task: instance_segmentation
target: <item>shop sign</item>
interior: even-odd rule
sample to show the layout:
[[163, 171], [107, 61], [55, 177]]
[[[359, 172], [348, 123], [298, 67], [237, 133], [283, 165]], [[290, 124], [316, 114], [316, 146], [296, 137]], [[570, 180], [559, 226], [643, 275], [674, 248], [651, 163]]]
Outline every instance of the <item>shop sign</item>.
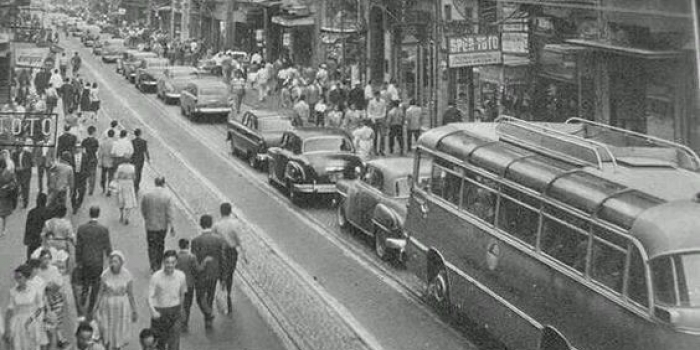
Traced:
[[[48, 146], [54, 146], [57, 135], [56, 131], [57, 119], [57, 114], [32, 113], [0, 112], [0, 146], [35, 146], [39, 145]], [[31, 143], [27, 143], [28, 138], [32, 140]]]
[[448, 38], [448, 47], [449, 53], [448, 60], [450, 68], [464, 67], [468, 67], [497, 64], [502, 63], [501, 37], [497, 34], [473, 34], [456, 37], [452, 37]]
[[49, 50], [48, 48], [17, 48], [15, 54], [15, 64], [17, 67], [34, 68], [40, 68], [44, 66], [44, 59], [48, 56]]
[[504, 32], [502, 35], [502, 39], [503, 53], [516, 54], [529, 54], [529, 33], [508, 32]]

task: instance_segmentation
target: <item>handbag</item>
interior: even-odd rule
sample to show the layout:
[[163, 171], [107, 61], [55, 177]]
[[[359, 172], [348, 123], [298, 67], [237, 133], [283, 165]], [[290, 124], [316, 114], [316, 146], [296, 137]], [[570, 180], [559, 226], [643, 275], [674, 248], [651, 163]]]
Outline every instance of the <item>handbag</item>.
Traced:
[[111, 180], [108, 187], [110, 192], [117, 192], [118, 190], [118, 185], [116, 180]]

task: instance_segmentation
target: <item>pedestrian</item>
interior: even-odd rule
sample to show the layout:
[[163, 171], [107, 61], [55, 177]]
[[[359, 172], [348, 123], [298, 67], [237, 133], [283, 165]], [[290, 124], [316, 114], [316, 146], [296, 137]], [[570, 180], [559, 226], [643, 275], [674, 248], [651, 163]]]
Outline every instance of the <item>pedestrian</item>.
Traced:
[[133, 278], [129, 270], [125, 266], [125, 255], [116, 249], [109, 254], [109, 267], [101, 274], [101, 283], [95, 313], [100, 327], [103, 341], [107, 350], [118, 350], [123, 349], [128, 345], [132, 329], [132, 324], [138, 322], [138, 315], [133, 288]]
[[37, 170], [37, 174], [38, 192], [44, 192], [44, 178], [48, 178], [48, 170], [54, 162], [54, 157], [53, 153], [47, 145], [46, 147], [46, 142], [43, 140], [37, 142], [37, 147], [34, 147], [34, 157], [35, 163]]
[[[217, 281], [221, 276], [221, 265], [223, 260], [223, 256], [227, 243], [221, 236], [214, 234], [212, 230], [213, 220], [211, 216], [206, 214], [201, 216], [200, 220], [201, 234], [193, 239], [191, 244], [192, 248], [192, 253], [196, 256], [198, 265], [204, 265], [202, 271], [197, 274], [195, 278], [195, 286], [197, 303], [204, 316], [205, 324], [205, 329], [211, 329], [213, 325], [213, 304]], [[204, 262], [206, 258], [210, 258], [208, 262]]]
[[85, 165], [87, 173], [88, 191], [89, 195], [92, 196], [94, 192], [98, 162], [98, 158], [99, 142], [95, 136], [96, 128], [94, 125], [90, 125], [87, 129], [88, 136], [82, 141], [81, 145], [85, 152]]
[[154, 273], [151, 277], [148, 290], [148, 302], [151, 314], [151, 327], [155, 335], [157, 343], [157, 348], [163, 350], [179, 350], [181, 324], [182, 308], [187, 290], [186, 277], [182, 271], [176, 269], [177, 261], [177, 253], [173, 250], [169, 250], [164, 253], [163, 267]]
[[13, 173], [15, 173], [16, 169], [15, 163], [12, 158], [13, 158], [9, 150], [7, 149], [3, 149], [0, 153], [0, 158], [4, 159], [7, 165], [7, 170], [8, 170]]
[[139, 342], [142, 350], [157, 350], [157, 343], [156, 339], [155, 334], [150, 328], [146, 328], [141, 330], [139, 334]]
[[17, 192], [17, 182], [15, 174], [8, 169], [6, 160], [0, 157], [0, 237], [4, 237], [6, 234], [6, 223], [7, 219], [12, 213], [15, 207]]
[[80, 101], [79, 99], [80, 109], [81, 113], [87, 117], [89, 117], [92, 112], [92, 107], [90, 97], [91, 86], [89, 82], [86, 82], [82, 88], [80, 95]]
[[362, 112], [357, 109], [355, 103], [350, 103], [345, 113], [343, 120], [342, 126], [344, 130], [351, 134], [360, 126], [362, 119]]
[[332, 128], [339, 128], [343, 126], [344, 120], [344, 116], [340, 105], [332, 105], [331, 111], [327, 115], [325, 123], [325, 127]]
[[160, 269], [163, 257], [165, 238], [168, 229], [173, 237], [175, 234], [173, 210], [173, 201], [170, 194], [165, 188], [165, 177], [157, 177], [154, 181], [155, 188], [147, 192], [142, 196], [140, 206], [142, 215], [144, 219], [147, 237], [148, 253], [151, 271], [154, 272]]
[[[80, 271], [76, 276], [76, 280], [82, 288], [81, 292], [78, 296], [78, 314], [82, 316], [87, 315], [93, 315], [96, 304], [98, 293], [100, 286], [101, 276], [105, 263], [105, 259], [112, 254], [112, 245], [108, 228], [98, 222], [101, 211], [99, 206], [92, 206], [89, 210], [89, 221], [79, 226], [76, 234], [75, 257], [76, 271]], [[87, 305], [86, 309], [81, 309]]]
[[131, 210], [137, 206], [137, 200], [134, 187], [135, 171], [135, 166], [128, 161], [120, 163], [116, 170], [115, 177], [118, 205], [120, 212], [120, 222], [128, 226]]
[[[67, 207], [63, 206], [58, 206], [53, 212], [53, 217], [46, 221], [43, 229], [42, 230], [42, 236], [44, 236], [50, 232], [53, 236], [52, 245], [60, 251], [64, 251], [70, 256], [75, 256], [72, 253], [75, 243], [75, 236], [72, 224], [70, 220], [66, 218], [67, 212]], [[72, 270], [69, 266], [68, 271]]]
[[50, 211], [46, 205], [47, 203], [47, 197], [45, 193], [37, 193], [36, 206], [28, 212], [25, 225], [24, 244], [27, 248], [26, 252], [27, 260], [30, 259], [33, 252], [42, 245], [41, 232], [46, 221], [52, 216]]
[[72, 158], [72, 152], [64, 151], [61, 155], [60, 160], [53, 163], [49, 170], [48, 182], [47, 186], [48, 190], [48, 198], [49, 206], [52, 207], [63, 206], [67, 208], [74, 180], [73, 168], [71, 164]]
[[99, 94], [98, 84], [94, 81], [89, 93], [90, 100], [91, 112], [89, 116], [92, 123], [97, 122], [97, 115], [100, 109], [101, 105]]
[[232, 107], [235, 107], [235, 111], [236, 115], [241, 112], [241, 105], [245, 96], [245, 79], [241, 71], [235, 71], [233, 77], [230, 82], [230, 86], [231, 96], [233, 99]]
[[133, 153], [130, 161], [134, 164], [135, 168], [135, 173], [134, 186], [136, 194], [139, 192], [143, 169], [145, 162], [150, 162], [150, 155], [148, 149], [148, 145], [147, 141], [142, 138], [142, 130], [138, 128], [134, 130], [134, 139], [130, 142], [132, 142]]
[[355, 105], [356, 110], [364, 110], [365, 108], [366, 101], [364, 96], [364, 92], [359, 81], [355, 82], [355, 83], [353, 88], [349, 91], [348, 96], [348, 105]]
[[10, 290], [8, 303], [5, 316], [5, 329], [4, 340], [15, 350], [35, 350], [40, 348], [42, 327], [41, 311], [44, 307], [43, 293], [39, 290], [31, 286], [28, 282], [32, 274], [32, 268], [27, 265], [22, 265], [14, 270], [14, 278], [16, 285]]
[[367, 111], [367, 118], [371, 120], [374, 136], [374, 152], [378, 155], [384, 155], [385, 143], [384, 137], [386, 132], [386, 112], [387, 114], [386, 102], [381, 97], [381, 92], [375, 91], [373, 99], [369, 101]]
[[293, 106], [294, 113], [294, 117], [292, 123], [295, 126], [303, 126], [305, 120], [309, 119], [309, 105], [306, 103], [304, 95], [301, 95], [297, 103]]
[[98, 154], [98, 163], [101, 168], [101, 177], [100, 184], [102, 189], [102, 193], [111, 196], [111, 190], [110, 186], [113, 180], [115, 169], [114, 159], [112, 155], [112, 147], [113, 149], [115, 130], [108, 130], [106, 138], [99, 143]]
[[48, 322], [47, 327], [49, 335], [49, 344], [55, 343], [59, 349], [63, 349], [68, 342], [63, 334], [63, 319], [65, 302], [63, 289], [64, 283], [63, 277], [58, 267], [53, 264], [53, 257], [50, 250], [45, 249], [41, 251], [39, 257], [40, 263], [37, 274], [44, 282], [45, 300], [50, 317], [46, 317]]
[[187, 290], [185, 293], [183, 302], [182, 331], [187, 333], [190, 313], [195, 291], [195, 276], [201, 271], [202, 266], [198, 265], [195, 257], [190, 250], [190, 240], [183, 238], [178, 241], [179, 249], [177, 253], [177, 261], [176, 268], [184, 273], [186, 280]]
[[247, 262], [239, 234], [242, 230], [242, 224], [236, 215], [232, 213], [232, 205], [229, 203], [222, 203], [220, 206], [221, 219], [213, 226], [213, 232], [221, 236], [227, 243], [223, 254], [222, 273], [221, 280], [226, 290], [227, 300], [227, 308], [228, 314], [232, 314], [232, 304], [231, 295], [233, 282], [233, 278], [239, 256]]
[[69, 63], [70, 62], [65, 52], [64, 51], [59, 59], [59, 61], [60, 75], [64, 77], [67, 75], [67, 71]]
[[76, 51], [71, 59], [72, 71], [73, 76], [77, 75], [81, 67], [82, 61], [82, 60], [77, 51]]
[[119, 138], [114, 143], [112, 147], [112, 156], [116, 167], [125, 162], [130, 162], [132, 156], [134, 152], [133, 146], [131, 142], [128, 138], [128, 132], [125, 130], [121, 130], [119, 134]]
[[[42, 244], [37, 249], [33, 251], [28, 261], [34, 259], [39, 259], [42, 250], [49, 250], [52, 255], [54, 264], [58, 265], [59, 261], [58, 260], [59, 255], [59, 251], [56, 246], [56, 241], [52, 232], [41, 233]], [[50, 215], [53, 216], [53, 212], [49, 212]]]
[[370, 101], [374, 98], [374, 89], [372, 85], [372, 82], [368, 80], [367, 83], [364, 88], [363, 93], [364, 91], [365, 106], [368, 106]]
[[402, 155], [404, 154], [404, 139], [403, 130], [405, 122], [405, 117], [403, 112], [399, 105], [399, 101], [391, 101], [392, 106], [387, 115], [387, 119], [389, 127], [389, 149], [390, 153], [394, 153], [394, 146], [396, 140], [399, 146], [399, 154]]
[[23, 205], [24, 210], [28, 207], [32, 172], [32, 168], [34, 167], [33, 153], [30, 146], [34, 143], [29, 137], [25, 142], [25, 146], [23, 148], [19, 148], [12, 154], [13, 161], [16, 165], [15, 173], [16, 173], [18, 188], [18, 195], [22, 197]]
[[462, 122], [462, 116], [461, 112], [457, 109], [454, 101], [449, 101], [448, 103], [448, 107], [445, 111], [443, 115], [443, 125], [446, 125], [450, 123]]
[[77, 350], [106, 350], [99, 342], [95, 342], [94, 337], [95, 329], [89, 322], [85, 321], [79, 324], [75, 335], [76, 341], [76, 346]]
[[[71, 82], [70, 78], [65, 78], [64, 84], [62, 86], [60, 90], [63, 104], [63, 110], [64, 114], [67, 114], [69, 110], [75, 110], [75, 100], [77, 91], [74, 86]], [[54, 84], [49, 84], [52, 86]]]
[[314, 108], [314, 117], [315, 125], [318, 126], [324, 126], [325, 122], [325, 116], [328, 109], [328, 106], [325, 101], [325, 97], [322, 97], [316, 104]]
[[73, 156], [74, 172], [74, 181], [71, 202], [74, 216], [76, 214], [82, 205], [87, 189], [87, 185], [89, 173], [87, 161], [88, 157], [86, 152], [80, 143], [77, 143], [75, 149]]
[[407, 128], [407, 149], [408, 151], [412, 150], [412, 145], [413, 141], [417, 141], [419, 137], [421, 132], [422, 122], [422, 108], [416, 104], [416, 99], [411, 99], [411, 100], [405, 114], [406, 118]]
[[372, 123], [369, 119], [363, 119], [361, 125], [361, 126], [352, 133], [353, 137], [353, 142], [355, 146], [356, 152], [360, 158], [364, 161], [369, 160], [371, 154], [372, 148], [372, 141], [374, 138], [374, 132], [371, 127]]
[[74, 150], [77, 140], [77, 136], [71, 132], [72, 126], [67, 123], [64, 126], [64, 132], [57, 138], [56, 155], [58, 156], [62, 155], [64, 152], [68, 152], [69, 154], [73, 154]]
[[[46, 90], [46, 110], [47, 114], [53, 114], [54, 111], [57, 106], [59, 95], [53, 84], [49, 83], [48, 87]], [[64, 104], [65, 106], [65, 101]]]

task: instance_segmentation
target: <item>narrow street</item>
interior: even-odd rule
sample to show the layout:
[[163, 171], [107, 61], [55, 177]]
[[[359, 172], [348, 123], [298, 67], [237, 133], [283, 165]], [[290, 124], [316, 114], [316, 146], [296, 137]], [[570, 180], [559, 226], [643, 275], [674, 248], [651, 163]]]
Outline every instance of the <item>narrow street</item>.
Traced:
[[373, 254], [372, 246], [357, 235], [341, 231], [335, 222], [335, 212], [328, 202], [301, 209], [291, 205], [281, 192], [267, 184], [266, 175], [250, 168], [243, 162], [231, 156], [226, 142], [224, 125], [194, 123], [179, 115], [179, 107], [165, 106], [152, 95], [143, 95], [113, 70], [114, 66], [105, 64], [93, 58], [75, 42], [63, 43], [71, 52], [76, 50], [85, 58], [83, 75], [99, 84], [102, 98], [102, 115], [104, 120], [117, 119], [129, 129], [142, 128], [151, 148], [153, 171], [164, 174], [170, 186], [183, 201], [189, 214], [217, 213], [218, 203], [224, 200], [233, 201], [239, 216], [250, 223], [251, 232], [242, 237], [250, 253], [250, 264], [242, 268], [241, 274], [254, 288], [266, 294], [262, 297], [286, 332], [301, 349], [306, 341], [315, 348], [448, 349], [476, 348], [462, 334], [444, 322], [420, 300], [420, 286], [407, 272], [380, 261]]

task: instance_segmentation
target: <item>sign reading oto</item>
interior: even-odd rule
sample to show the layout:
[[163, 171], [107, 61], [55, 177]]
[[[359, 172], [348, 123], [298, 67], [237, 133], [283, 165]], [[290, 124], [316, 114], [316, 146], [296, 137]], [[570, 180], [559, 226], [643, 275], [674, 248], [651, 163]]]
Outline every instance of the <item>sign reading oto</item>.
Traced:
[[448, 38], [449, 50], [448, 63], [451, 68], [478, 66], [485, 65], [498, 64], [502, 63], [502, 52], [501, 39], [499, 34], [469, 34], [461, 36]]
[[56, 144], [57, 134], [57, 114], [36, 113], [0, 112], [0, 146], [38, 146], [51, 147]]

